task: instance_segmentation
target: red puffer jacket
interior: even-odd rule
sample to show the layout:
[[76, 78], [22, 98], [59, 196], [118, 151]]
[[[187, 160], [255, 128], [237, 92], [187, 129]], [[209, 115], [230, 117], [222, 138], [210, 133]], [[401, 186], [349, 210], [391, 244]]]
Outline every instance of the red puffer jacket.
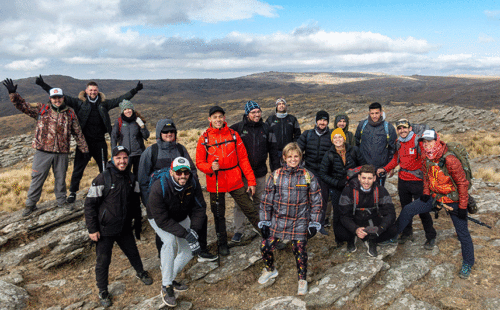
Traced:
[[220, 168], [218, 175], [218, 191], [222, 193], [236, 190], [244, 186], [242, 178], [242, 171], [248, 181], [248, 186], [256, 186], [256, 180], [248, 159], [247, 151], [238, 133], [228, 127], [224, 121], [224, 126], [220, 129], [213, 128], [211, 125], [200, 137], [197, 145], [196, 154], [196, 165], [199, 170], [206, 174], [207, 192], [215, 193], [217, 189], [216, 186], [216, 176], [212, 168], [212, 163], [218, 158]]

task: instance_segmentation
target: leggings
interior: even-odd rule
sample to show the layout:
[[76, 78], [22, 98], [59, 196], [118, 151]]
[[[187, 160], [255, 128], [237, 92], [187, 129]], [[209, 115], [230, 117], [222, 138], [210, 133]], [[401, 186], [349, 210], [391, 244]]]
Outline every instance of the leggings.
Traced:
[[[306, 280], [307, 272], [307, 265], [308, 257], [306, 249], [307, 241], [305, 240], [292, 240], [292, 250], [295, 257], [297, 267], [298, 277], [299, 280]], [[277, 238], [272, 237], [263, 240], [261, 244], [261, 251], [263, 260], [267, 271], [271, 271], [275, 269], [274, 264], [274, 257], [273, 252], [280, 241], [281, 240]]]

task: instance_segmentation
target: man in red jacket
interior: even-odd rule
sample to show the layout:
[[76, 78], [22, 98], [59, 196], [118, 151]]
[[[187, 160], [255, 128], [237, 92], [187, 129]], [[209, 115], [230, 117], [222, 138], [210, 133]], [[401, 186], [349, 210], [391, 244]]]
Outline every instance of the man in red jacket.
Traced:
[[[417, 200], [423, 194], [423, 178], [421, 148], [416, 141], [416, 134], [412, 131], [412, 127], [407, 119], [400, 119], [396, 123], [398, 138], [396, 142], [396, 151], [391, 161], [383, 168], [377, 170], [378, 175], [384, 172], [390, 172], [398, 165], [400, 166], [398, 184], [398, 190], [401, 206], [403, 208], [414, 200]], [[427, 240], [424, 245], [424, 249], [432, 250], [435, 245], [436, 237], [436, 230], [434, 229], [431, 215], [427, 212], [419, 214], [424, 228], [425, 234]], [[404, 244], [408, 240], [413, 241], [412, 219], [404, 229], [398, 240], [399, 244]]]
[[[220, 106], [215, 106], [210, 109], [208, 119], [210, 123], [210, 127], [200, 136], [197, 146], [196, 153], [196, 165], [200, 171], [206, 174], [206, 179], [207, 189], [210, 194], [211, 209], [214, 215], [215, 221], [215, 226], [218, 238], [219, 254], [225, 256], [230, 255], [227, 240], [227, 235], [225, 217], [225, 193], [227, 192], [232, 196], [252, 225], [258, 230], [257, 224], [259, 220], [258, 214], [251, 201], [247, 193], [254, 194], [256, 185], [256, 180], [248, 159], [247, 151], [238, 133], [228, 127], [225, 121], [225, 112]], [[242, 176], [242, 171], [248, 182], [248, 189], [246, 192], [244, 186]]]

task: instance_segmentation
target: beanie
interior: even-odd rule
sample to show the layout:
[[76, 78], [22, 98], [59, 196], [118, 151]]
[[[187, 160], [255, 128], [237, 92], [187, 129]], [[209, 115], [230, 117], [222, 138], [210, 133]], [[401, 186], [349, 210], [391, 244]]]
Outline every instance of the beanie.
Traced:
[[329, 121], [329, 116], [328, 112], [327, 112], [323, 110], [322, 110], [318, 112], [317, 111], [316, 118], [316, 122], [321, 119], [323, 119], [327, 120], [328, 123]]
[[122, 113], [123, 113], [125, 109], [130, 109], [134, 110], [133, 104], [128, 100], [123, 100], [119, 105]]
[[286, 106], [287, 104], [285, 99], [281, 97], [280, 98], [276, 100], [276, 105], [279, 105], [277, 104], [282, 103]]
[[336, 128], [336, 129], [332, 131], [331, 138], [332, 141], [333, 139], [333, 137], [338, 134], [340, 134], [344, 139], [345, 142], [346, 138], [344, 131], [340, 128]]
[[213, 114], [217, 112], [221, 112], [224, 116], [225, 115], [225, 111], [219, 106], [214, 106], [210, 108], [209, 113], [209, 117]]
[[245, 115], [248, 115], [252, 110], [257, 109], [261, 110], [260, 106], [255, 102], [253, 101], [248, 101], [245, 106]]

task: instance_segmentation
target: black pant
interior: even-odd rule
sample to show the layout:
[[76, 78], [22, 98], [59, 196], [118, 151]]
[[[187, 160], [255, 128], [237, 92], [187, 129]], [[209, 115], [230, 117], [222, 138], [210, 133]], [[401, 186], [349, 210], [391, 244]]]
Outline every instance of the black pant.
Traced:
[[[70, 188], [70, 192], [77, 192], [79, 189], [80, 182], [83, 176], [84, 171], [90, 159], [91, 158], [86, 158], [79, 148], [76, 149], [74, 164], [74, 169], [72, 174]], [[99, 168], [99, 172], [102, 173], [103, 169], [103, 164], [102, 153], [104, 153], [104, 161], [107, 162], [108, 154], [106, 140], [98, 141], [93, 141], [86, 138], [89, 149], [90, 156], [94, 158]]]
[[341, 242], [337, 237], [337, 231], [338, 227], [343, 225], [340, 222], [340, 215], [339, 200], [343, 189], [332, 188], [330, 191], [330, 195], [332, 203], [333, 209], [332, 228], [334, 232], [335, 238], [336, 243], [341, 243]]
[[144, 271], [143, 266], [135, 240], [131, 230], [130, 232], [124, 232], [120, 235], [116, 236], [101, 236], [96, 245], [96, 265], [95, 269], [97, 285], [99, 292], [107, 290], [108, 282], [109, 267], [112, 255], [112, 249], [115, 241], [124, 253], [137, 273], [141, 273]]
[[[396, 236], [397, 234], [397, 225], [390, 225], [384, 232], [378, 236], [371, 236], [370, 234], [362, 240], [365, 241], [371, 239], [376, 243], [382, 242], [392, 238]], [[336, 231], [335, 238], [339, 240], [340, 242], [349, 241], [347, 242], [354, 240], [356, 234], [352, 233], [348, 230], [341, 224], [340, 224], [337, 229]], [[369, 225], [365, 225], [364, 227], [365, 227]]]
[[142, 156], [138, 155], [136, 156], [130, 156], [129, 159], [129, 163], [128, 165], [132, 167], [131, 169], [132, 172], [135, 176], [137, 180], [138, 177], [138, 173], [140, 158]]
[[[322, 206], [320, 218], [320, 223], [323, 227], [325, 221], [328, 201], [330, 192], [330, 186], [320, 178], [319, 173], [314, 174], [318, 182], [320, 189], [322, 197]], [[333, 200], [332, 203], [333, 205]]]
[[[423, 181], [407, 181], [400, 179], [398, 181], [398, 191], [401, 205], [402, 209], [413, 201], [418, 199], [422, 195], [423, 191]], [[420, 213], [419, 215], [425, 232], [425, 236], [428, 240], [436, 238], [436, 231], [433, 226], [433, 222], [432, 217], [428, 212], [424, 213]], [[412, 224], [412, 219], [409, 223], [403, 230], [402, 235], [408, 236], [413, 233]]]

